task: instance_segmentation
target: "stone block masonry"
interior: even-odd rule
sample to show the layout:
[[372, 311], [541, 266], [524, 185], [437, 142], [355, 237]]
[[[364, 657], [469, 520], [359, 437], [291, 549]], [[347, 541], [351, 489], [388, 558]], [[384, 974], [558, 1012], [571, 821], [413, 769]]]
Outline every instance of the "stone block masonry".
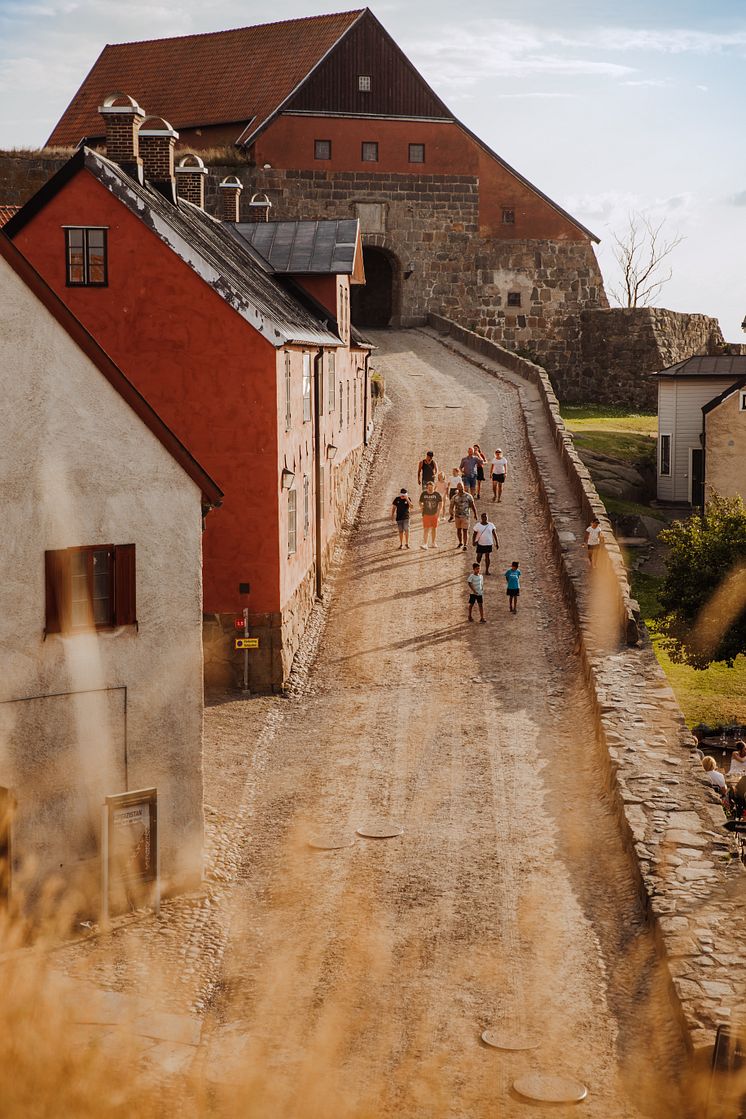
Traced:
[[[609, 766], [599, 777], [599, 784], [615, 802], [642, 899], [668, 967], [672, 1008], [679, 1016], [694, 1062], [693, 1097], [696, 1114], [702, 1112], [717, 1025], [741, 1022], [746, 993], [746, 962], [740, 949], [746, 920], [744, 869], [724, 828], [725, 814], [704, 775], [679, 706], [647, 640], [630, 643], [635, 634], [628, 629], [635, 615], [624, 568], [612, 553], [605, 575], [617, 582], [616, 600], [627, 605], [620, 613], [617, 644], [600, 642], [586, 560], [578, 546], [563, 540], [557, 526], [567, 519], [567, 508], [560, 506], [556, 490], [558, 468], [564, 473], [578, 499], [583, 516], [604, 508], [561, 420], [558, 405], [545, 372], [504, 349], [433, 315], [430, 322], [449, 345], [473, 354], [473, 360], [492, 375], [524, 379], [527, 389], [521, 388], [527, 432], [567, 601], [577, 626], [578, 644], [595, 716], [597, 734], [606, 747]], [[526, 394], [529, 386], [539, 390], [542, 408], [532, 408]]]

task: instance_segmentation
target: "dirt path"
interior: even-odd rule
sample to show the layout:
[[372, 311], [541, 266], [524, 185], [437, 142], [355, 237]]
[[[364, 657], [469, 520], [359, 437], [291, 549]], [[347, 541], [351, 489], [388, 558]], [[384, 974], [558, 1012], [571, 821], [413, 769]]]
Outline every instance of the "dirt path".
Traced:
[[[208, 1024], [205, 1068], [218, 1096], [245, 1090], [247, 1117], [506, 1117], [533, 1112], [509, 1091], [514, 1077], [534, 1069], [574, 1075], [590, 1087], [582, 1113], [602, 1119], [686, 1114], [674, 1087], [684, 1054], [614, 818], [602, 797], [598, 748], [528, 464], [515, 387], [483, 374], [421, 332], [381, 333], [377, 361], [394, 404], [357, 531], [339, 577], [328, 623], [307, 693], [286, 703], [254, 789], [251, 835], [233, 892], [234, 909], [219, 987]], [[501, 444], [513, 468], [501, 506], [484, 505], [497, 522], [502, 547], [486, 587], [487, 625], [466, 625], [465, 582], [472, 556], [456, 552], [452, 526], [441, 526], [438, 551], [421, 552], [419, 517], [413, 518], [412, 551], [400, 553], [389, 515], [391, 499], [404, 484], [416, 498], [416, 460], [428, 446], [449, 469], [475, 438], [486, 452]], [[356, 839], [353, 846], [329, 853], [310, 850], [308, 836], [330, 832], [352, 836], [360, 823], [381, 818], [402, 824], [404, 836], [387, 840]], [[539, 1049], [511, 1054], [480, 1045], [480, 1032], [491, 1026], [538, 1033]], [[502, 573], [513, 558], [520, 560], [524, 585], [517, 617], [508, 615]]]

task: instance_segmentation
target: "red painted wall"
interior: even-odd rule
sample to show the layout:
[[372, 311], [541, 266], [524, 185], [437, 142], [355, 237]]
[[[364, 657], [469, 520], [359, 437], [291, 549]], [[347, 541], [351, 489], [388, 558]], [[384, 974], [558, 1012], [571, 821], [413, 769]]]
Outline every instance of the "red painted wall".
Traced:
[[[569, 220], [507, 170], [455, 123], [281, 115], [255, 142], [253, 156], [258, 167], [267, 163], [278, 169], [308, 169], [332, 172], [369, 172], [373, 174], [442, 175], [478, 176], [480, 191], [480, 234], [507, 240], [520, 240], [529, 238], [563, 240], [586, 240], [585, 235]], [[379, 143], [379, 162], [363, 162], [361, 155], [364, 140]], [[409, 143], [425, 143], [425, 164], [415, 164], [408, 161]], [[314, 159], [315, 139], [332, 141], [331, 160]], [[512, 208], [517, 212], [515, 225], [503, 225], [502, 208]]]
[[[229, 613], [245, 604], [238, 594], [238, 582], [251, 582], [250, 611], [271, 613], [280, 609], [280, 550], [278, 520], [276, 351], [217, 294], [86, 171], [81, 171], [26, 225], [14, 242], [143, 394], [225, 492], [223, 507], [208, 516], [204, 542], [204, 611]], [[66, 288], [63, 225], [108, 225], [109, 286], [105, 288]]]

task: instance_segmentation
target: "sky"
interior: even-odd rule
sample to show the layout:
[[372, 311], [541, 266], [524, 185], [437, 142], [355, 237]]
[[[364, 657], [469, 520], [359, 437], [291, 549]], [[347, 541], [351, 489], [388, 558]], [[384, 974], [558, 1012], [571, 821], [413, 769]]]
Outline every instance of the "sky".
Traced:
[[[498, 0], [468, 0], [454, 8], [451, 0], [382, 0], [371, 9], [455, 115], [512, 165], [601, 238], [597, 251], [607, 287], [613, 290], [619, 277], [613, 254], [613, 233], [623, 233], [630, 213], [647, 214], [668, 236], [685, 238], [671, 256], [672, 277], [655, 302], [670, 309], [717, 316], [728, 341], [744, 341], [740, 325], [746, 314], [746, 156], [737, 114], [743, 102], [746, 61], [746, 4], [741, 0], [627, 0], [624, 6], [610, 0], [536, 0], [525, 7]], [[271, 6], [247, 0], [0, 0], [0, 148], [41, 146], [105, 43], [195, 33], [349, 9], [356, 4], [275, 0]]]

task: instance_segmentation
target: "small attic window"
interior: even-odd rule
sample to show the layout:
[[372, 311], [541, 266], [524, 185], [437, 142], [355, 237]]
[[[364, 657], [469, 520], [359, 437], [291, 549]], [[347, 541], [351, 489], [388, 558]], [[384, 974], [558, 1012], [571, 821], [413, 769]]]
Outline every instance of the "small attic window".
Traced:
[[740, 393], [740, 411], [746, 411], [746, 391], [742, 390]]
[[509, 208], [502, 208], [502, 224], [508, 224], [512, 225], [515, 224], [515, 209], [511, 207]]
[[521, 292], [507, 292], [507, 307], [521, 307], [522, 300], [521, 299]]
[[358, 75], [358, 90], [361, 92], [371, 92], [371, 76], [367, 75]]

